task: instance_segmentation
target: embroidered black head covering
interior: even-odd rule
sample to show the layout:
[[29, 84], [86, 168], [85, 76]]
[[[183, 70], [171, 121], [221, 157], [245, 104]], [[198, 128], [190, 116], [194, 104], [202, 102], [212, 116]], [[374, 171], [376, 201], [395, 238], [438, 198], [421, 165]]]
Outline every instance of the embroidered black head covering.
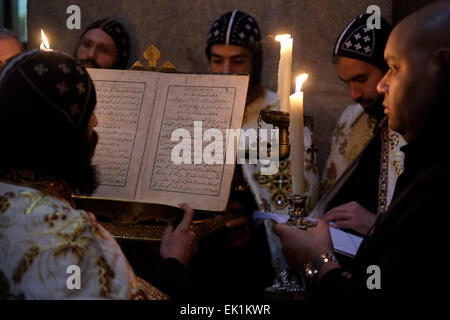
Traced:
[[86, 70], [77, 60], [63, 53], [55, 51], [50, 52], [34, 50], [20, 54], [10, 60], [0, 72], [0, 119], [11, 113], [10, 109], [14, 109], [21, 114], [21, 117], [30, 117], [47, 125], [49, 119], [56, 121], [63, 121], [72, 127], [84, 133], [96, 103], [96, 93], [93, 83]]
[[128, 34], [122, 24], [110, 18], [103, 18], [105, 19], [98, 20], [89, 25], [86, 29], [81, 36], [81, 39], [90, 29], [100, 29], [112, 37], [117, 47], [118, 56], [118, 60], [113, 68], [120, 69], [126, 69], [128, 64], [130, 52], [130, 39]]
[[10, 59], [0, 72], [0, 136], [1, 146], [0, 171], [21, 170], [30, 170], [41, 175], [65, 181], [72, 190], [77, 190], [85, 194], [91, 193], [97, 184], [95, 170], [91, 163], [91, 158], [95, 147], [97, 135], [93, 132], [87, 135], [87, 127], [96, 103], [96, 94], [93, 83], [84, 67], [75, 58], [56, 51], [48, 52], [34, 50], [22, 53]]
[[208, 34], [207, 45], [205, 51], [209, 60], [211, 57], [211, 47], [216, 44], [222, 44], [242, 46], [251, 50], [253, 54], [253, 71], [251, 77], [251, 85], [259, 85], [261, 80], [262, 58], [261, 33], [258, 25], [255, 19], [242, 11], [234, 10], [226, 13], [213, 23]]
[[387, 41], [392, 29], [392, 27], [384, 18], [380, 17], [381, 22], [379, 30], [375, 28], [371, 29], [367, 26], [367, 21], [372, 14], [362, 14], [351, 21], [341, 33], [335, 44], [333, 52], [333, 58], [340, 56], [361, 60], [370, 64], [374, 65], [384, 71], [387, 71], [388, 67], [384, 60], [384, 52]]

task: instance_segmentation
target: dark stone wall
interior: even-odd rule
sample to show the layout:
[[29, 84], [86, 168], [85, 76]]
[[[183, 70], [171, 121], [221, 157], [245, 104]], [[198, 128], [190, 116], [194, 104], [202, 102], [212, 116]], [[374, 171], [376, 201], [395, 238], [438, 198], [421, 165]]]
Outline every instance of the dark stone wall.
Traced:
[[279, 44], [274, 41], [274, 35], [282, 33], [290, 33], [294, 39], [293, 77], [302, 72], [308, 72], [310, 77], [305, 86], [305, 113], [314, 117], [315, 137], [319, 148], [318, 161], [322, 169], [327, 153], [331, 134], [338, 116], [344, 107], [351, 102], [345, 85], [338, 80], [331, 59], [332, 48], [338, 35], [350, 20], [367, 9], [370, 4], [380, 5], [382, 15], [390, 22], [392, 14], [392, 0], [226, 0], [154, 0], [150, 1], [138, 0], [105, 0], [101, 1], [85, 0], [28, 0], [28, 28], [30, 48], [37, 48], [40, 41], [40, 28], [44, 29], [50, 40], [53, 48], [69, 53], [73, 53], [82, 30], [69, 31], [66, 27], [66, 8], [72, 4], [80, 5], [82, 17], [82, 29], [95, 20], [108, 16], [115, 18], [123, 22], [131, 34], [133, 47], [132, 54], [132, 62], [139, 58], [147, 46], [154, 43], [162, 52], [162, 61], [169, 60], [182, 72], [208, 72], [208, 65], [204, 52], [207, 34], [212, 22], [222, 14], [235, 8], [253, 15], [258, 21], [264, 37], [263, 44], [264, 51], [263, 84], [276, 92], [279, 51]]

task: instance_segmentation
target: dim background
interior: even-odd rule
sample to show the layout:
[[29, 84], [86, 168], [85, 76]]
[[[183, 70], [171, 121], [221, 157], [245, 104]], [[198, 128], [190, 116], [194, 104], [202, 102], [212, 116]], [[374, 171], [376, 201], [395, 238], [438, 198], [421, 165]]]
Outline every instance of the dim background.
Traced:
[[[40, 28], [44, 29], [49, 39], [51, 48], [73, 54], [81, 34], [88, 24], [100, 18], [111, 17], [123, 23], [130, 35], [132, 47], [130, 65], [138, 59], [143, 62], [142, 53], [151, 43], [162, 51], [160, 63], [169, 59], [181, 72], [209, 72], [208, 62], [204, 53], [207, 35], [212, 22], [225, 12], [236, 9], [246, 12], [256, 18], [262, 31], [264, 56], [262, 84], [276, 92], [279, 55], [279, 43], [274, 40], [274, 34], [290, 33], [294, 38], [293, 57], [293, 90], [295, 77], [302, 72], [307, 72], [310, 76], [304, 87], [305, 97], [305, 114], [314, 117], [315, 140], [318, 148], [318, 162], [321, 172], [327, 155], [331, 136], [338, 117], [344, 107], [352, 102], [349, 98], [346, 85], [337, 78], [335, 70], [331, 62], [332, 49], [336, 39], [345, 26], [357, 15], [365, 12], [368, 6], [374, 4], [379, 6], [383, 17], [394, 24], [410, 13], [433, 0], [252, 0], [154, 0], [150, 1], [138, 0], [78, 0], [0, 0], [0, 25], [14, 30], [28, 49], [38, 48], [40, 41]], [[69, 15], [65, 12], [68, 6], [75, 4], [81, 8], [81, 30], [67, 30], [66, 21]]]

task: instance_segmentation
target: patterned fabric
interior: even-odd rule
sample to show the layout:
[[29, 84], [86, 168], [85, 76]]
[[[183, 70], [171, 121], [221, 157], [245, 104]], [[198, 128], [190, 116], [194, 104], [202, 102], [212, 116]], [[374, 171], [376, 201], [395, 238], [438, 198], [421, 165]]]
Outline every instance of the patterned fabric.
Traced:
[[[287, 195], [291, 193], [292, 188], [290, 166], [290, 159], [280, 162], [279, 172], [275, 175], [260, 175], [260, 165], [248, 164], [242, 165], [244, 175], [254, 196], [260, 211], [285, 214], [288, 214], [288, 208]], [[318, 172], [313, 150], [314, 149], [312, 132], [310, 128], [305, 126], [304, 130], [305, 142], [305, 192], [308, 197], [307, 204], [307, 209], [311, 209], [317, 200], [319, 188], [319, 181]], [[243, 122], [243, 129], [257, 128], [257, 122], [260, 110], [277, 110], [278, 106], [278, 102], [276, 93], [266, 89], [262, 95], [252, 103], [246, 106]], [[271, 124], [262, 123], [261, 128], [269, 130], [273, 128]]]
[[96, 94], [94, 86], [84, 67], [73, 58], [63, 53], [55, 51], [50, 52], [33, 50], [18, 55], [11, 59], [0, 72], [0, 99], [2, 103], [0, 107], [0, 116], [12, 120], [11, 112], [17, 112], [17, 119], [25, 117], [46, 120], [42, 125], [49, 124], [54, 121], [66, 121], [73, 127], [85, 131], [96, 102]]
[[386, 71], [388, 67], [384, 60], [384, 50], [389, 36], [392, 29], [392, 27], [384, 18], [380, 17], [381, 21], [381, 28], [377, 29], [375, 28], [371, 29], [367, 27], [367, 22], [371, 14], [362, 14], [351, 21], [342, 32], [335, 44], [333, 52], [333, 57], [342, 56], [364, 61], [376, 66], [382, 70]]
[[[351, 104], [343, 112], [337, 123], [331, 142], [331, 148], [322, 177], [320, 190], [321, 196], [333, 185], [339, 177], [356, 157], [371, 138], [376, 124], [376, 120], [370, 117], [359, 104]], [[399, 149], [406, 144], [403, 138], [398, 134], [387, 128], [383, 128], [382, 141], [382, 150], [383, 155], [380, 155], [381, 167], [380, 182], [387, 182], [379, 195], [384, 197], [381, 208], [384, 212], [390, 203], [398, 176], [403, 172], [404, 153]]]
[[107, 33], [114, 41], [117, 47], [118, 53], [118, 60], [115, 67], [117, 69], [126, 69], [128, 64], [130, 52], [130, 39], [128, 34], [122, 24], [110, 18], [105, 18], [96, 21], [89, 25], [86, 29], [81, 36], [82, 39], [85, 33], [92, 29], [100, 29]]
[[[99, 224], [91, 213], [74, 209], [68, 201], [44, 191], [15, 182], [2, 180], [0, 184], [0, 299], [168, 299], [165, 295], [136, 277], [117, 243], [107, 231]], [[72, 272], [67, 273], [67, 268], [72, 265], [79, 266], [81, 273], [81, 289], [68, 289]]]

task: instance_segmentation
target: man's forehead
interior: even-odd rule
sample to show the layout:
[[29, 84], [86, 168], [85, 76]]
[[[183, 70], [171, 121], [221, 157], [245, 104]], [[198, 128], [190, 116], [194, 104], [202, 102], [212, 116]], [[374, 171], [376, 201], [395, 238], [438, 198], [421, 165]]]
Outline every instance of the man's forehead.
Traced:
[[211, 54], [214, 55], [222, 56], [226, 57], [241, 56], [251, 56], [252, 52], [247, 48], [242, 46], [231, 45], [221, 44], [216, 44], [218, 45], [213, 45], [211, 48]]
[[95, 42], [110, 46], [112, 46], [116, 49], [116, 45], [112, 37], [107, 33], [101, 29], [99, 28], [95, 28], [86, 32], [84, 36], [83, 35], [83, 39], [87, 39]]
[[340, 57], [336, 60], [335, 65], [337, 70], [340, 78], [345, 81], [357, 76], [370, 74], [372, 72], [377, 70], [378, 68], [366, 62], [356, 59], [345, 57]]
[[0, 52], [3, 51], [10, 51], [12, 50], [20, 52], [21, 51], [21, 47], [17, 40], [12, 38], [3, 38], [5, 39], [0, 39]]
[[[418, 50], [418, 47], [414, 48], [413, 44], [414, 42], [414, 33], [410, 32], [411, 27], [407, 24], [399, 23], [394, 29], [389, 38], [385, 48], [384, 57], [387, 62], [400, 59], [403, 56], [407, 55], [409, 50]], [[411, 47], [413, 49], [407, 49]]]
[[20, 46], [15, 39], [1, 39], [0, 42], [0, 69], [6, 61], [7, 59], [20, 53], [22, 50]]

